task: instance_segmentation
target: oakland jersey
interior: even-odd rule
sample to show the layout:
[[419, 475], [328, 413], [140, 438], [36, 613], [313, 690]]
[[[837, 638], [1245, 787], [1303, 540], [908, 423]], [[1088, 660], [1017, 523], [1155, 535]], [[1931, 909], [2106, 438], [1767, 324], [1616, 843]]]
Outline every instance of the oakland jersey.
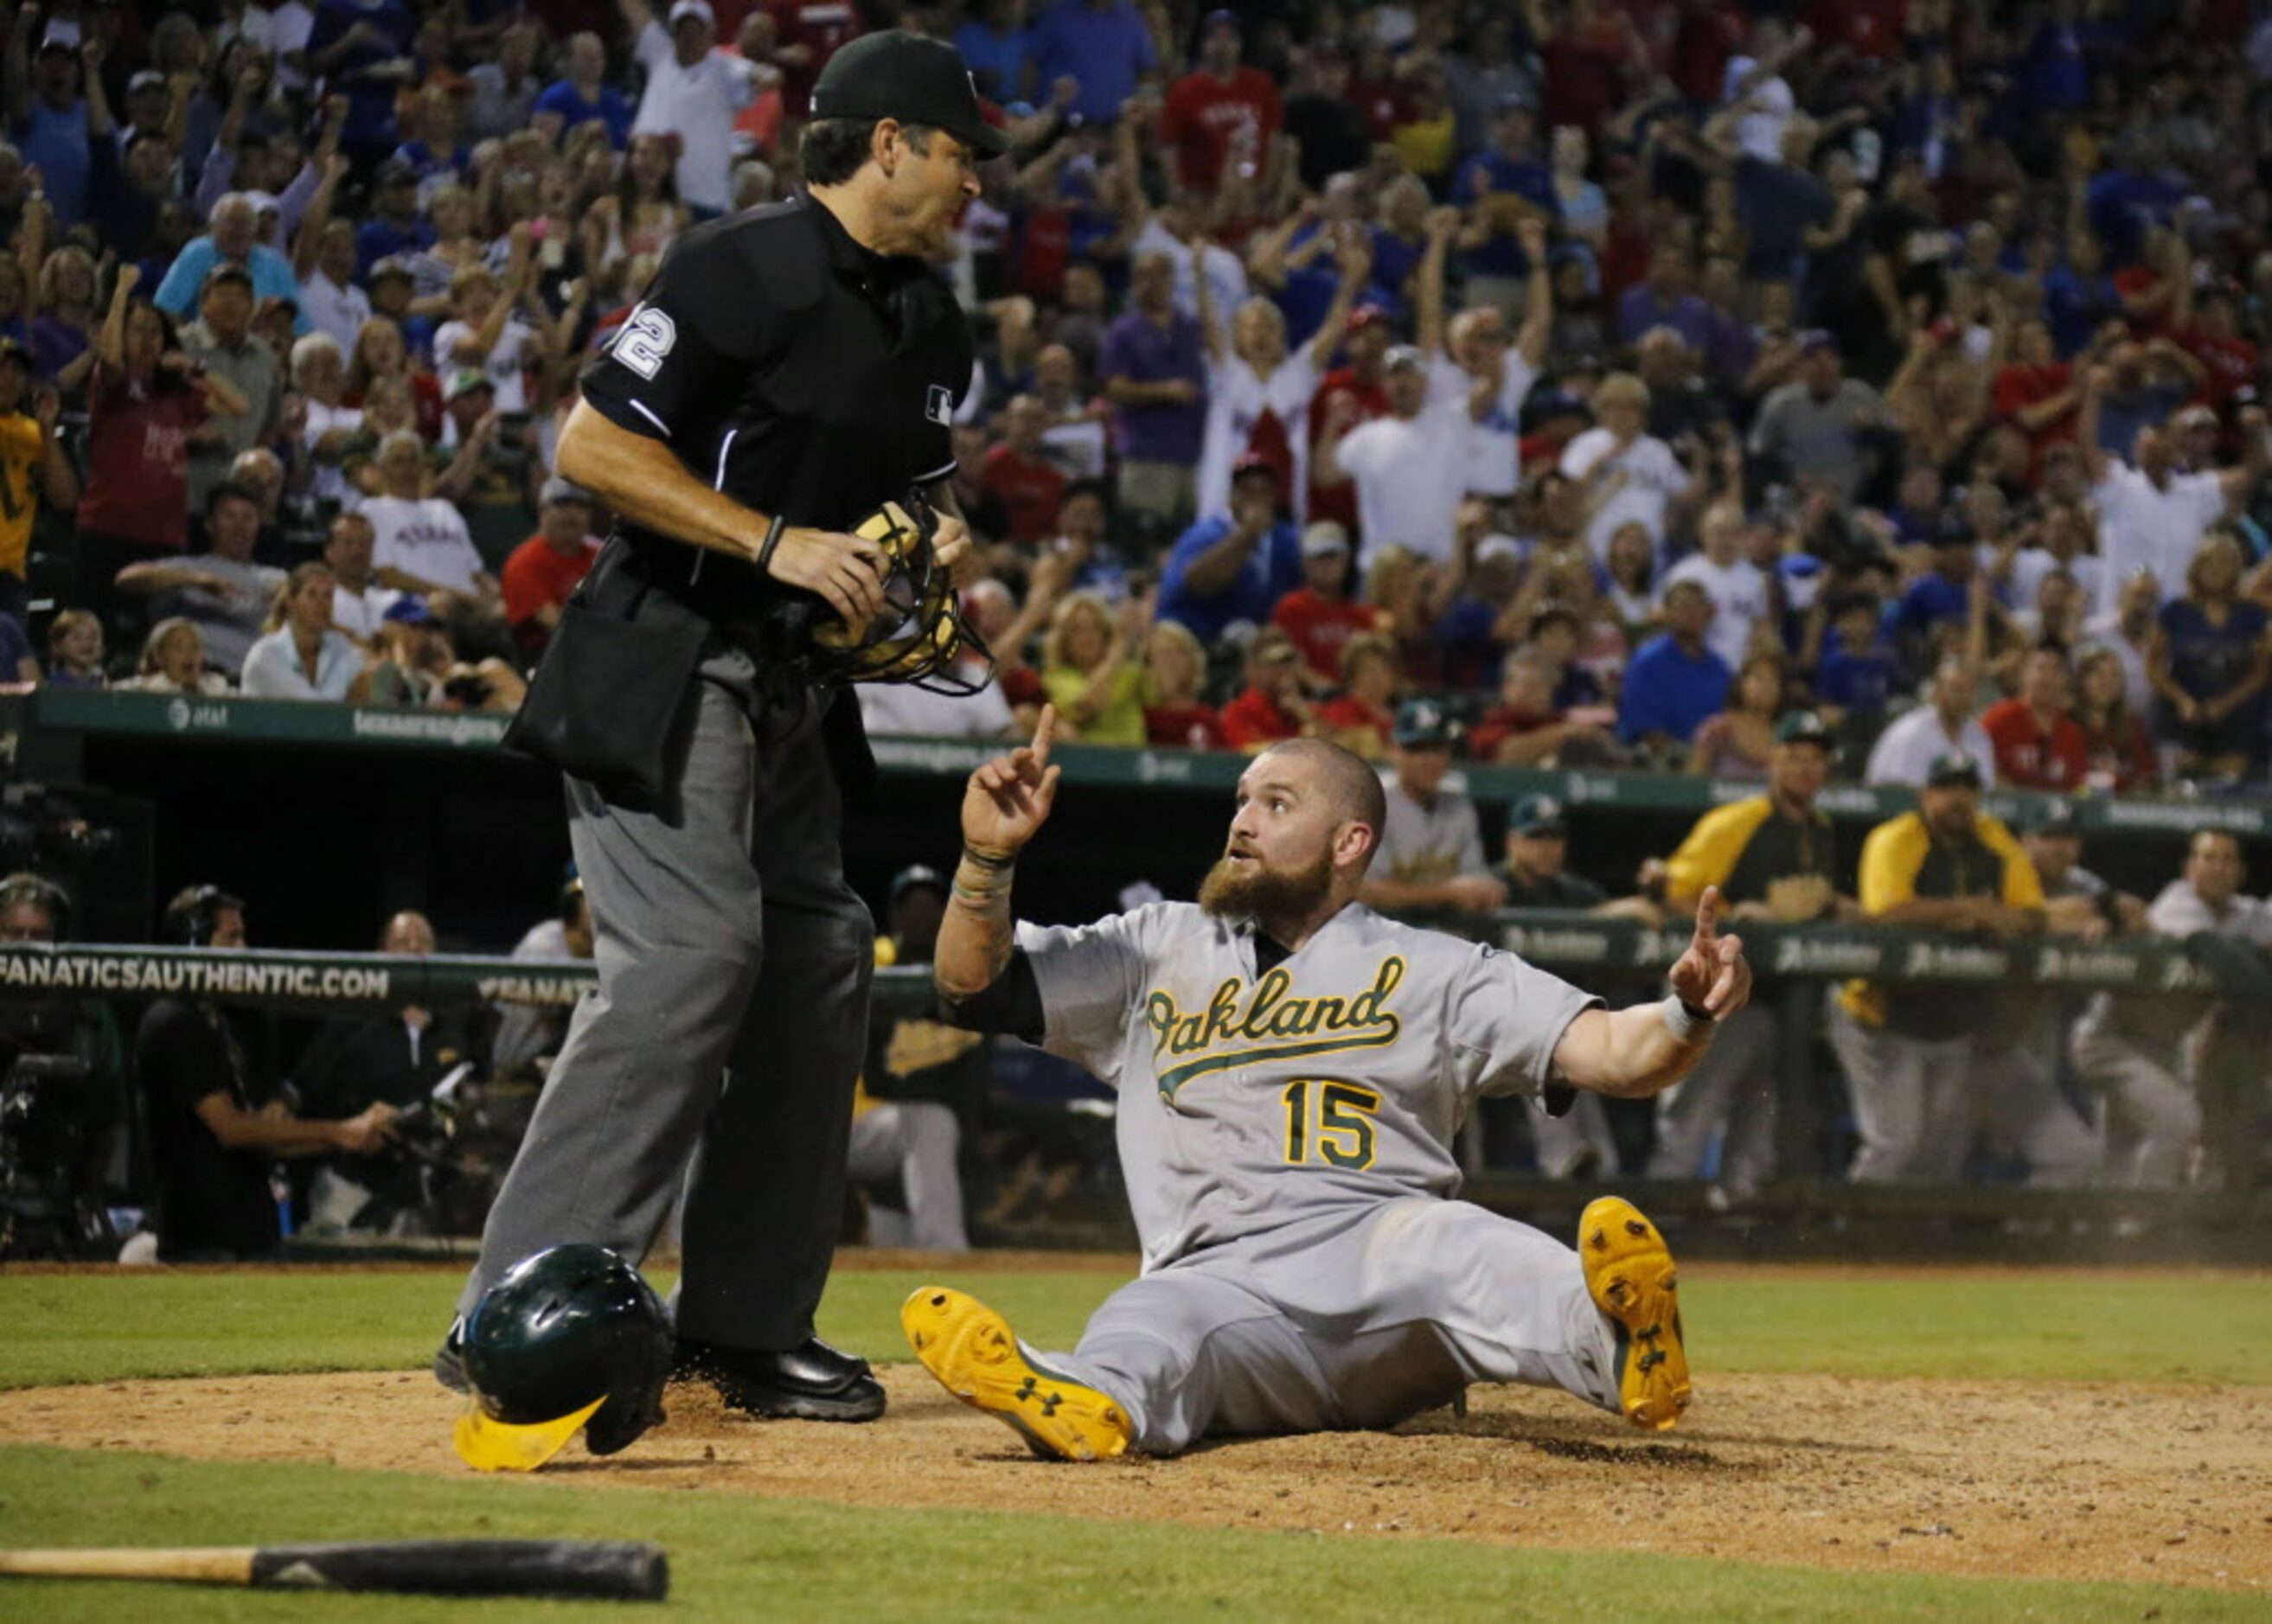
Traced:
[[1262, 970], [1254, 932], [1187, 904], [1160, 903], [1079, 927], [1018, 927], [1044, 1012], [1043, 1046], [1117, 1087], [1118, 1148], [1147, 1273], [1198, 1248], [1399, 1196], [1452, 1196], [1461, 1181], [1453, 1140], [1472, 1102], [1486, 1095], [1540, 1096], [1551, 1077], [1553, 1053], [1573, 1018], [1601, 1001], [1502, 950], [1393, 921], [1356, 903], [1343, 907], [1298, 951]]

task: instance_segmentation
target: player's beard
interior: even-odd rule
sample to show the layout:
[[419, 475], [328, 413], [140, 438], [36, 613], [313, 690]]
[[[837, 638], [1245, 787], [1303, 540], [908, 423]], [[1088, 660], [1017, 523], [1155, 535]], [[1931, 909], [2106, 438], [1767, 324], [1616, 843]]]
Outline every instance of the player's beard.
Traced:
[[1294, 870], [1268, 868], [1259, 858], [1247, 864], [1236, 863], [1227, 853], [1212, 868], [1201, 883], [1197, 901], [1207, 913], [1229, 920], [1297, 918], [1310, 913], [1329, 891], [1334, 878], [1331, 849], [1321, 852], [1313, 863]]

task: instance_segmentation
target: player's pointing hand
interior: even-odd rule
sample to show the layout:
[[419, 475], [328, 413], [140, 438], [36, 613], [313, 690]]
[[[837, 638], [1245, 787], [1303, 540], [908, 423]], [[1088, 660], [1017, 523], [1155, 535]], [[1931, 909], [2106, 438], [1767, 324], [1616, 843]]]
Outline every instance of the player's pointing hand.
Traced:
[[1720, 936], [1717, 927], [1723, 900], [1717, 887], [1708, 886], [1700, 898], [1692, 942], [1669, 974], [1673, 993], [1685, 1004], [1716, 1019], [1734, 1013], [1747, 1004], [1753, 979], [1739, 936]]
[[1014, 857], [1045, 823], [1050, 812], [1062, 769], [1049, 763], [1056, 724], [1054, 706], [1044, 705], [1031, 743], [982, 764], [972, 774], [966, 789], [961, 815], [963, 844], [980, 856], [1005, 860]]

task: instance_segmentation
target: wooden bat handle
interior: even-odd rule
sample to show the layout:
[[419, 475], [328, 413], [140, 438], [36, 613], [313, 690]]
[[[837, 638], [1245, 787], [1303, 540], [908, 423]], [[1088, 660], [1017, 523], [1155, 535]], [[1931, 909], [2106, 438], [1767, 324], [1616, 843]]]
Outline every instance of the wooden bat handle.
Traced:
[[254, 1547], [218, 1547], [211, 1548], [75, 1548], [0, 1551], [0, 1576], [161, 1580], [176, 1582], [243, 1585], [250, 1584], [256, 1553]]
[[0, 1551], [0, 1576], [153, 1580], [284, 1589], [455, 1595], [547, 1595], [571, 1598], [660, 1601], [668, 1594], [668, 1561], [661, 1547], [638, 1543], [506, 1539], [389, 1542], [253, 1547], [145, 1549], [71, 1549]]

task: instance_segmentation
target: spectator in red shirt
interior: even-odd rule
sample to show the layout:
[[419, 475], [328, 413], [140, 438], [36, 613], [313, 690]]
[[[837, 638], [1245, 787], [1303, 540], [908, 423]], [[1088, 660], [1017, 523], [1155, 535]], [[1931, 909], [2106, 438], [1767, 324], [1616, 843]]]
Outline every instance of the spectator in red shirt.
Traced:
[[1319, 682], [1333, 682], [1340, 673], [1342, 650], [1352, 637], [1377, 629], [1379, 616], [1369, 605], [1349, 601], [1347, 592], [1350, 551], [1345, 527], [1331, 520], [1318, 520], [1304, 530], [1301, 543], [1304, 585], [1281, 598], [1271, 614], [1271, 624], [1287, 634], [1301, 653], [1312, 675]]
[[1198, 192], [1213, 194], [1234, 165], [1244, 178], [1259, 180], [1267, 171], [1271, 143], [1282, 123], [1282, 102], [1272, 79], [1259, 70], [1241, 64], [1242, 41], [1238, 17], [1228, 9], [1210, 11], [1203, 25], [1200, 65], [1169, 86], [1159, 122], [1159, 138], [1174, 154], [1182, 185]]
[[1526, 651], [1509, 656], [1502, 669], [1498, 703], [1477, 719], [1468, 736], [1469, 749], [1476, 760], [1504, 766], [1601, 765], [1615, 760], [1615, 746], [1607, 728], [1589, 719], [1573, 719], [1556, 703], [1555, 688], [1560, 673], [1551, 660], [1536, 652]]
[[541, 494], [538, 531], [509, 555], [500, 576], [504, 616], [521, 654], [533, 660], [543, 652], [566, 600], [589, 570], [602, 547], [592, 533], [593, 504], [588, 495], [563, 478], [546, 480]]
[[2179, 303], [2191, 275], [2191, 263], [2181, 239], [2173, 231], [2156, 227], [2146, 233], [2140, 261], [2115, 272], [2112, 282], [2133, 335], [2142, 340], [2172, 334]]
[[1206, 654], [1195, 635], [1176, 622], [1156, 621], [1146, 638], [1144, 691], [1147, 742], [1156, 747], [1199, 749], [1222, 749], [1224, 738], [1217, 713], [1200, 697], [1207, 666]]
[[89, 386], [90, 418], [84, 493], [78, 510], [77, 604], [103, 614], [115, 607], [114, 583], [121, 569], [160, 554], [180, 553], [187, 545], [189, 441], [213, 411], [241, 414], [248, 402], [223, 379], [192, 370], [169, 317], [133, 294], [141, 272], [131, 262], [118, 270], [109, 311], [95, 343], [97, 361]]
[[837, 49], [866, 31], [858, 0], [761, 0], [762, 7], [774, 20], [776, 42], [769, 62], [782, 71], [781, 102], [784, 113], [802, 120], [808, 109], [811, 90], [822, 69]]
[[1670, 53], [1670, 76], [1689, 102], [1707, 108], [1716, 105], [1723, 96], [1726, 65], [1738, 52], [1748, 23], [1743, 12], [1720, 0], [1682, 0], [1681, 16], [1676, 28]]
[[1536, 40], [1545, 93], [1544, 123], [1548, 129], [1573, 123], [1596, 136], [1604, 119], [1621, 101], [1629, 63], [1647, 69], [1646, 53], [1627, 14], [1597, 6], [1594, 0], [1570, 0], [1558, 17]]
[[1255, 635], [1247, 652], [1248, 687], [1222, 709], [1220, 720], [1224, 739], [1230, 747], [1252, 754], [1284, 740], [1304, 735], [1310, 731], [1314, 718], [1302, 690], [1302, 658], [1287, 635], [1274, 628], [1265, 628]]
[[2186, 311], [2184, 295], [2180, 295], [2180, 328], [2175, 339], [2179, 346], [2201, 364], [2208, 376], [2201, 389], [2201, 399], [2221, 413], [2229, 408], [2238, 391], [2255, 386], [2259, 353], [2257, 345], [2238, 330], [2237, 291], [2230, 285], [2217, 282], [2194, 297], [2194, 309]]
[[2066, 656], [2053, 647], [2039, 647], [2028, 656], [2022, 671], [2020, 695], [1992, 705], [1979, 719], [1994, 749], [1998, 778], [2010, 787], [2068, 791], [2081, 787], [2089, 771], [2089, 749], [2082, 731], [2070, 714], [2072, 679]]
[[1361, 112], [1369, 136], [1377, 145], [1388, 143], [1398, 127], [1411, 119], [1411, 101], [1398, 81], [1390, 47], [1370, 36], [1360, 44], [1353, 73], [1347, 86], [1347, 100]]
[[1320, 734], [1368, 759], [1386, 759], [1394, 719], [1394, 706], [1402, 685], [1401, 662], [1394, 638], [1372, 631], [1350, 639], [1342, 650], [1341, 674], [1342, 692], [1319, 708], [1317, 718]]
[[1385, 359], [1393, 340], [1393, 320], [1386, 309], [1368, 303], [1350, 313], [1344, 342], [1348, 363], [1327, 374], [1319, 383], [1308, 413], [1312, 473], [1308, 514], [1313, 519], [1333, 519], [1353, 533], [1357, 525], [1355, 480], [1328, 486], [1319, 482], [1317, 447], [1327, 422], [1334, 420], [1335, 398], [1346, 395], [1355, 403], [1355, 413], [1342, 420], [1344, 429], [1393, 413], [1385, 378]]
[[2029, 477], [2031, 483], [2041, 483], [2043, 453], [2050, 445], [2075, 437], [2081, 389], [2069, 364], [2057, 359], [2053, 337], [2048, 323], [2035, 319], [2022, 325], [2015, 338], [2013, 360], [1998, 370], [1993, 387], [1993, 406], [1998, 415], [2014, 424], [2028, 439], [2030, 450]]
[[1890, 64], [1901, 56], [1907, 41], [1908, 0], [1829, 0], [1809, 9], [1808, 19], [1826, 46], [1843, 46], [1859, 59]]
[[999, 505], [1006, 521], [1006, 540], [1029, 547], [1048, 540], [1069, 482], [1065, 475], [1043, 454], [1043, 441], [1048, 421], [1039, 400], [1031, 394], [1019, 394], [1006, 403], [999, 421], [1004, 438], [987, 451], [981, 475], [982, 490]]

